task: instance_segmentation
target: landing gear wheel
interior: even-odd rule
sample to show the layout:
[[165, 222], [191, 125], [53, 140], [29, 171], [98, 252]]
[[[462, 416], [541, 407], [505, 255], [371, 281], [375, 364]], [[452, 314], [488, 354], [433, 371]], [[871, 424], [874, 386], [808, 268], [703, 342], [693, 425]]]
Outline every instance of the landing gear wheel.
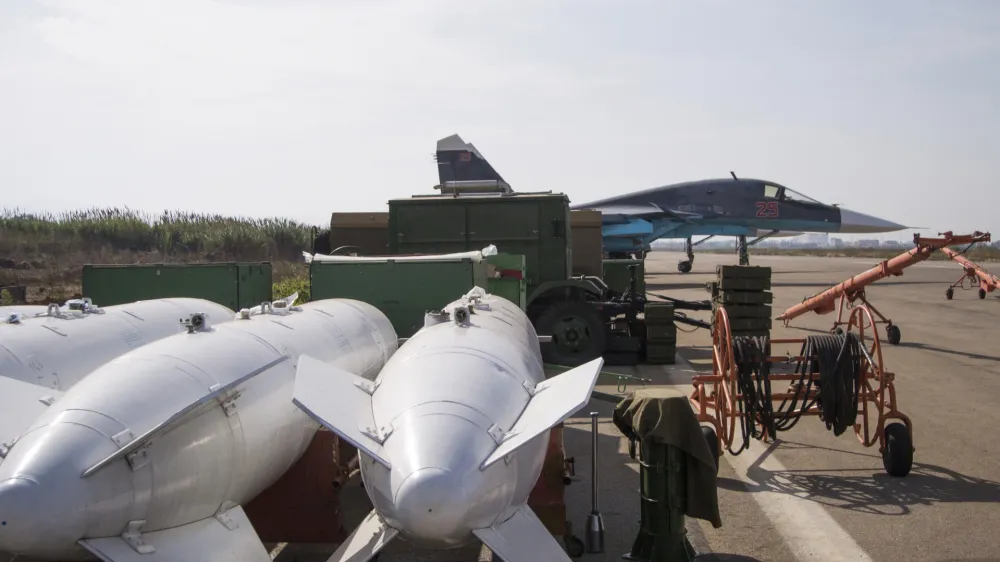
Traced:
[[692, 269], [692, 263], [689, 261], [680, 261], [677, 265], [678, 271], [682, 273], [689, 273]]
[[912, 436], [906, 425], [895, 421], [885, 427], [883, 439], [884, 450], [882, 454], [883, 464], [886, 472], [893, 477], [902, 477], [907, 475], [912, 467], [913, 457]]
[[986, 298], [986, 290], [984, 289], [979, 289], [979, 298], [982, 300]]
[[717, 435], [715, 431], [712, 427], [705, 426], [701, 426], [701, 430], [706, 440], [715, 461], [715, 470], [717, 476], [718, 474], [720, 462], [719, 444]]
[[551, 335], [552, 340], [542, 345], [542, 351], [545, 362], [564, 366], [575, 367], [602, 356], [606, 348], [607, 336], [605, 322], [600, 313], [589, 303], [582, 301], [564, 301], [551, 304], [539, 317], [535, 327], [538, 333], [544, 335]]
[[886, 328], [887, 338], [890, 344], [897, 345], [901, 342], [901, 332], [898, 326], [890, 324]]
[[952, 300], [953, 298], [954, 292], [953, 288], [948, 288], [946, 291], [946, 299], [948, 300]]

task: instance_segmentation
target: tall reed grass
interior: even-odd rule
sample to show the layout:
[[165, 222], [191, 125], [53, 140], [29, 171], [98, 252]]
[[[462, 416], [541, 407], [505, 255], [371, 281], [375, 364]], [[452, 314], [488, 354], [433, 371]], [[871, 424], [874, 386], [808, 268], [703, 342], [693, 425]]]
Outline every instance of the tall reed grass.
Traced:
[[182, 260], [301, 261], [301, 251], [310, 249], [312, 242], [312, 226], [281, 218], [252, 218], [169, 211], [154, 215], [127, 208], [95, 208], [56, 214], [33, 214], [10, 209], [0, 210], [0, 257], [8, 256], [12, 259], [33, 259], [83, 253], [90, 255], [112, 252], [141, 253], [157, 253], [164, 257]]

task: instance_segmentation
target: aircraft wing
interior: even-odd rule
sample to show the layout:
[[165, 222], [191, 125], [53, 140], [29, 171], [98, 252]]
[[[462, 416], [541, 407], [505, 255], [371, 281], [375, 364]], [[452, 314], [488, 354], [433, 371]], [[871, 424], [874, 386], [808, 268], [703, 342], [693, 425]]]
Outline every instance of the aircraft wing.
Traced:
[[54, 400], [63, 394], [57, 390], [6, 377], [0, 375], [0, 396], [2, 400], [0, 404], [0, 444], [0, 453], [30, 427], [33, 422], [44, 412]]
[[135, 534], [126, 533], [121, 536], [91, 539], [82, 539], [79, 543], [104, 562], [172, 562], [179, 561], [202, 562], [271, 562], [271, 557], [263, 545], [242, 508], [237, 506], [216, 516], [178, 527], [143, 534], [140, 528]]

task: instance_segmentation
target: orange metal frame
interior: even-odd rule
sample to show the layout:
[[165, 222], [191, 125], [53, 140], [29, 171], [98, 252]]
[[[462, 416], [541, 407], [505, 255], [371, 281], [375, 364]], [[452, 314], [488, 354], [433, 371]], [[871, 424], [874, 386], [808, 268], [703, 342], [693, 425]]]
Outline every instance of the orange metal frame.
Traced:
[[[980, 290], [980, 298], [985, 298], [986, 292], [992, 292], [1000, 286], [1000, 279], [988, 272], [982, 267], [949, 248], [946, 247], [941, 249], [949, 258], [959, 264], [964, 270], [963, 275], [954, 283], [948, 288], [953, 289], [957, 287], [967, 290], [978, 287]], [[964, 285], [965, 279], [969, 279], [970, 283], [969, 288]]]
[[925, 260], [936, 250], [951, 245], [990, 241], [990, 233], [975, 232], [971, 235], [955, 235], [950, 231], [942, 234], [940, 238], [925, 238], [915, 234], [914, 239], [916, 247], [889, 260], [882, 261], [874, 267], [793, 306], [777, 317], [787, 326], [789, 321], [811, 310], [817, 314], [828, 314], [839, 306], [839, 312], [833, 328], [848, 324], [843, 319], [844, 309], [851, 309], [857, 301], [880, 319], [878, 323], [892, 325], [891, 321], [878, 311], [866, 298], [865, 287], [885, 277], [902, 275], [905, 268]]
[[[852, 309], [847, 329], [856, 333], [866, 353], [862, 359], [863, 377], [859, 392], [859, 422], [854, 425], [855, 434], [866, 448], [881, 442], [879, 452], [884, 453], [884, 430], [887, 420], [901, 420], [912, 434], [912, 424], [909, 418], [898, 410], [894, 382], [894, 374], [884, 369], [880, 342], [871, 311], [867, 305], [860, 305]], [[694, 388], [690, 400], [699, 421], [713, 424], [719, 443], [719, 453], [732, 448], [737, 425], [744, 413], [742, 395], [739, 391], [737, 378], [738, 372], [733, 350], [730, 322], [724, 306], [720, 306], [716, 312], [716, 328], [713, 334], [713, 373], [709, 375], [695, 375], [692, 380]], [[781, 401], [795, 396], [793, 385], [801, 374], [779, 371], [777, 364], [793, 365], [807, 358], [786, 352], [784, 356], [774, 355], [773, 344], [803, 344], [805, 339], [771, 339], [772, 354], [768, 359], [773, 369], [769, 376], [769, 381], [789, 381], [789, 392], [771, 394], [772, 401]], [[799, 410], [804, 415], [820, 415], [820, 409], [814, 406], [805, 411]], [[767, 434], [760, 420], [753, 421], [764, 433], [764, 442], [776, 436]], [[811, 401], [815, 394], [811, 393], [802, 404]], [[805, 376], [817, 380], [817, 373]]]

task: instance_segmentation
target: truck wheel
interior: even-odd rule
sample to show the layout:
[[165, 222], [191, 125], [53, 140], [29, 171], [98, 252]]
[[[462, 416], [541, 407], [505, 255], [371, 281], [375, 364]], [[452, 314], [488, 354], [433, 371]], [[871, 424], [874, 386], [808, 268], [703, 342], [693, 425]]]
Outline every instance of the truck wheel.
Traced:
[[590, 304], [583, 301], [564, 301], [551, 304], [539, 317], [535, 326], [537, 334], [552, 337], [551, 341], [541, 345], [544, 362], [565, 366], [577, 366], [602, 356], [606, 348], [607, 335], [604, 317]]

